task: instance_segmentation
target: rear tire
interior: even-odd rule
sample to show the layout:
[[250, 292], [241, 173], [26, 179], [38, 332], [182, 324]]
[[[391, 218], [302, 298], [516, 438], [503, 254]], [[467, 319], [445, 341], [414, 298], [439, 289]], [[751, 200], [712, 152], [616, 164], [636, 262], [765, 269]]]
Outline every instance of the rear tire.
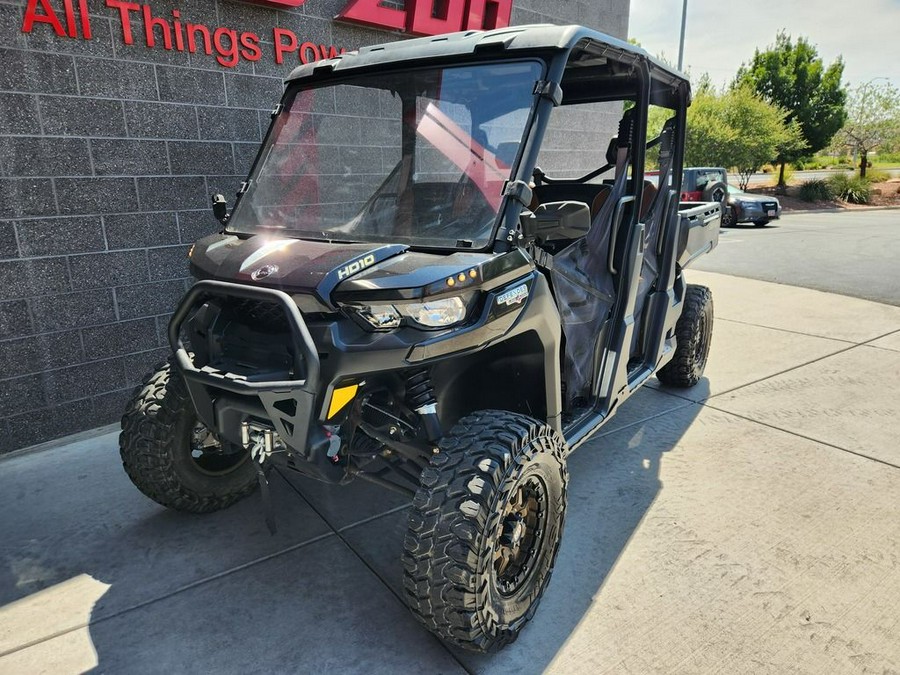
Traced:
[[256, 470], [247, 452], [234, 446], [219, 444], [198, 420], [182, 377], [169, 363], [164, 363], [146, 379], [127, 406], [122, 419], [122, 431], [119, 438], [120, 453], [125, 471], [138, 489], [159, 504], [177, 510], [199, 513], [211, 512], [225, 508], [250, 494], [258, 485]]
[[440, 450], [425, 469], [409, 517], [403, 555], [405, 596], [412, 613], [430, 630], [448, 642], [466, 649], [481, 652], [494, 651], [514, 641], [534, 612], [549, 581], [563, 531], [568, 477], [565, 460], [566, 444], [561, 435], [547, 425], [520, 414], [488, 410], [465, 416], [440, 442]]
[[708, 287], [688, 284], [686, 291], [682, 313], [675, 326], [676, 346], [675, 353], [671, 361], [657, 371], [657, 377], [664, 384], [675, 387], [685, 388], [693, 386], [702, 378], [708, 358], [714, 319], [712, 293]]

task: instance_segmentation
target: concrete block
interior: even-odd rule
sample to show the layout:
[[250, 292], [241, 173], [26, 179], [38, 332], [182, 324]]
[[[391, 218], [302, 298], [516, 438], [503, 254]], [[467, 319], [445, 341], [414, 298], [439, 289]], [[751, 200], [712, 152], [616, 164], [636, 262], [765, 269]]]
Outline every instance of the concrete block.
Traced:
[[38, 295], [63, 292], [71, 290], [67, 272], [66, 260], [61, 258], [17, 260], [0, 261], [0, 300], [7, 300], [32, 297]]
[[184, 285], [180, 280], [120, 287], [116, 289], [116, 298], [120, 319], [124, 320], [158, 315], [172, 312], [181, 298], [184, 294]]
[[33, 298], [28, 301], [35, 324], [42, 331], [53, 331], [109, 323], [116, 320], [115, 309], [111, 289], [97, 289], [79, 292], [49, 295]]
[[60, 212], [64, 215], [113, 213], [135, 211], [139, 210], [134, 180], [130, 178], [57, 178], [55, 183]]
[[5, 104], [0, 107], [0, 133], [9, 134], [39, 134], [41, 130], [36, 96], [11, 93], [4, 93]]
[[127, 127], [127, 136], [137, 138], [147, 138], [194, 139], [198, 137], [197, 121], [195, 107], [191, 105], [179, 105], [172, 103], [151, 103], [124, 101], [124, 116]]
[[0, 302], [0, 339], [13, 337], [30, 334], [33, 330], [31, 319], [28, 309], [27, 303], [24, 299], [8, 302]]
[[151, 280], [182, 279], [189, 276], [189, 260], [187, 256], [188, 247], [183, 245], [164, 247], [165, 248], [152, 248], [148, 250], [148, 256]]
[[21, 250], [23, 256], [55, 255], [101, 251], [105, 249], [102, 223], [99, 216], [85, 216], [22, 220], [15, 223]]
[[175, 213], [153, 213], [151, 214], [110, 214], [103, 217], [104, 227], [107, 244], [110, 250], [119, 249], [144, 248], [154, 245], [161, 245], [179, 243]]
[[136, 179], [140, 199], [141, 209], [145, 211], [169, 211], [207, 207], [209, 198], [206, 192], [205, 181], [200, 177], [175, 177], [171, 178], [141, 177]]
[[134, 251], [121, 251], [73, 256], [69, 259], [73, 287], [77, 290], [134, 284], [149, 281], [146, 252], [142, 250]]
[[16, 49], [0, 49], [0, 63], [4, 64], [0, 72], [0, 90], [19, 92], [40, 92], [51, 91], [58, 94], [78, 94], [73, 60], [72, 56], [27, 51]]
[[53, 194], [53, 182], [48, 178], [0, 178], [0, 211], [7, 217], [15, 218], [20, 217], [54, 215], [57, 210]]
[[107, 98], [137, 100], [158, 100], [154, 74], [154, 65], [140, 63], [128, 63], [127, 77], [123, 77], [123, 68], [121, 62], [109, 59], [75, 58], [78, 73], [80, 94], [93, 98]]
[[99, 359], [113, 357], [120, 357], [126, 354], [143, 351], [156, 347], [157, 343], [154, 320], [144, 318], [135, 320], [125, 321], [105, 326], [90, 327], [82, 329], [85, 353], [88, 359]]
[[225, 98], [224, 75], [220, 72], [206, 71], [193, 68], [183, 68], [164, 66], [157, 66], [156, 71], [159, 90], [161, 100], [182, 103], [193, 103], [205, 105], [225, 105]]
[[151, 175], [166, 175], [170, 173], [166, 144], [162, 141], [151, 141], [92, 139], [90, 144], [95, 174], [99, 176], [128, 176]]
[[44, 133], [48, 135], [63, 136], [120, 137], [125, 136], [125, 123], [122, 101], [71, 97], [47, 96], [43, 95], [38, 98], [41, 119], [43, 123]]
[[42, 176], [46, 177], [57, 176], [91, 175], [90, 157], [87, 151], [87, 142], [82, 139], [26, 137], [0, 137], [0, 153], [4, 158], [1, 171], [2, 175], [11, 177]]

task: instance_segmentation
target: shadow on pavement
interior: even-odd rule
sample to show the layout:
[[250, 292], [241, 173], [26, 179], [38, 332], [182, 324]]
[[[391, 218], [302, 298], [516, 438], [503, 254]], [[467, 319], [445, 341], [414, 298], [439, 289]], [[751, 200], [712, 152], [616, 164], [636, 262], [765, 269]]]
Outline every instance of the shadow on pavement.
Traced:
[[[122, 473], [114, 443], [107, 437], [8, 463], [0, 475], [0, 504], [8, 515], [0, 529], [5, 544], [0, 577], [0, 611], [11, 606], [14, 612], [49, 593], [35, 634], [13, 636], [12, 651], [31, 642], [35, 665], [65, 654], [68, 635], [88, 627], [96, 672], [148, 672], [196, 670], [224, 672], [291, 671], [310, 666], [349, 672], [462, 672], [464, 668], [479, 672], [540, 672], [548, 666], [594, 602], [603, 603], [602, 588], [661, 488], [659, 465], [694, 419], [701, 406], [645, 388], [610, 422], [618, 427], [587, 444], [569, 458], [571, 480], [566, 530], [554, 575], [537, 614], [516, 643], [497, 655], [482, 656], [449, 650], [417, 624], [402, 604], [400, 555], [407, 522], [401, 497], [358, 481], [347, 488], [322, 486], [298, 477], [272, 483], [279, 530], [273, 538], [266, 529], [258, 494], [224, 512], [199, 517], [165, 511], [139, 494]], [[53, 592], [81, 574], [96, 581], [102, 593], [80, 620], [71, 605], [79, 599]], [[667, 432], [657, 439], [648, 428], [663, 426]]]

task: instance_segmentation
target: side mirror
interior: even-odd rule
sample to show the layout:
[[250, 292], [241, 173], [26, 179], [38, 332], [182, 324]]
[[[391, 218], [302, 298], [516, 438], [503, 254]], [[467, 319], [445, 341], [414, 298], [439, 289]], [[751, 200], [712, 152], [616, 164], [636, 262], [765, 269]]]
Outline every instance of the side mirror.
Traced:
[[528, 238], [534, 238], [544, 241], [552, 239], [575, 239], [585, 236], [591, 230], [591, 214], [587, 203], [575, 201], [563, 201], [561, 202], [551, 202], [539, 205], [535, 210], [532, 215], [523, 217], [522, 222], [523, 234]]
[[226, 199], [222, 194], [215, 194], [211, 196], [213, 215], [222, 225], [226, 224], [229, 218]]

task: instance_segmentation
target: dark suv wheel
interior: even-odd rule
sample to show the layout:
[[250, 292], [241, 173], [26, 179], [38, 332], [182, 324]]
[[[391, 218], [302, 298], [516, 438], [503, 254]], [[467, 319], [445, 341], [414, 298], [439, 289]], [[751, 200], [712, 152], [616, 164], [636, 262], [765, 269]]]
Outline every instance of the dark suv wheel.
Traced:
[[549, 581], [563, 529], [568, 476], [565, 462], [566, 442], [550, 427], [524, 415], [490, 410], [474, 413], [462, 419], [440, 442], [440, 451], [421, 475], [421, 486], [413, 502], [403, 558], [406, 600], [414, 615], [440, 638], [473, 651], [492, 651], [514, 641], [527, 621], [531, 618]]

